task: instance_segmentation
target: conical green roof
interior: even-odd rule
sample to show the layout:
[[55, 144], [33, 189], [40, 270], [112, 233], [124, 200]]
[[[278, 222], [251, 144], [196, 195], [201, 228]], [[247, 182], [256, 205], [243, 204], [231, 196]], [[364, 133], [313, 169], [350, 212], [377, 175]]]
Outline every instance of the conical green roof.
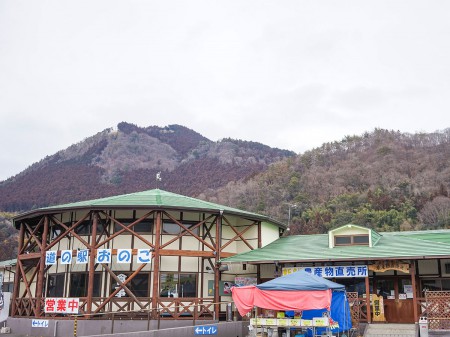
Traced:
[[243, 217], [273, 223], [284, 228], [284, 225], [266, 216], [214, 203], [209, 202], [194, 198], [158, 189], [153, 189], [145, 191], [96, 199], [65, 204], [47, 207], [34, 210], [17, 216], [14, 220], [18, 220], [39, 214], [57, 211], [62, 211], [74, 209], [80, 209], [131, 208], [154, 208], [169, 209], [186, 210], [218, 213], [222, 210], [224, 214], [234, 214]]

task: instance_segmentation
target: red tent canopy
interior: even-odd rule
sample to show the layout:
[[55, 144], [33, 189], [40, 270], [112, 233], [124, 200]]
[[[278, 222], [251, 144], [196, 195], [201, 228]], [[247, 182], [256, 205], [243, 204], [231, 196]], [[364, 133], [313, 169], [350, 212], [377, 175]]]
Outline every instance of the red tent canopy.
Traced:
[[296, 290], [261, 290], [254, 286], [236, 287], [232, 287], [232, 298], [239, 312], [242, 316], [251, 311], [254, 306], [267, 309], [280, 310], [300, 310], [323, 309], [329, 309], [331, 303], [332, 293], [331, 289], [323, 290], [312, 290], [308, 291]]
[[251, 311], [254, 306], [267, 309], [278, 310], [297, 310], [330, 309], [332, 294], [332, 290], [339, 291], [346, 291], [344, 286], [330, 281], [302, 270], [255, 286], [237, 287], [232, 287], [232, 297], [240, 314], [244, 315]]

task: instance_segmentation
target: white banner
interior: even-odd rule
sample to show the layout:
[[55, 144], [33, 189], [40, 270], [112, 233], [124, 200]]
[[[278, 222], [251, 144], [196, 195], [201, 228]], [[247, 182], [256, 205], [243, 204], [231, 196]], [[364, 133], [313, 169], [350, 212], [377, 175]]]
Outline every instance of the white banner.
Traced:
[[[73, 258], [72, 254], [72, 250], [60, 250], [60, 257], [58, 257], [58, 250], [52, 250], [46, 251], [45, 265], [54, 265], [58, 263], [58, 259], [60, 264], [72, 264], [73, 260], [77, 264], [87, 264], [89, 256], [89, 249], [76, 250], [76, 258]], [[96, 254], [96, 263], [112, 264], [113, 260], [113, 249], [101, 249], [97, 249]], [[117, 249], [116, 259], [117, 263], [126, 264], [131, 264], [133, 255], [132, 249]], [[137, 249], [136, 259], [136, 263], [144, 264], [151, 263], [152, 257], [152, 249], [148, 248], [143, 249]]]
[[6, 321], [9, 316], [10, 299], [12, 294], [8, 292], [3, 292], [5, 293], [0, 293], [0, 301], [2, 301], [2, 306], [0, 302], [0, 322]]
[[44, 313], [57, 313], [74, 314], [78, 314], [79, 308], [79, 302], [80, 302], [79, 298], [46, 298], [45, 301]]

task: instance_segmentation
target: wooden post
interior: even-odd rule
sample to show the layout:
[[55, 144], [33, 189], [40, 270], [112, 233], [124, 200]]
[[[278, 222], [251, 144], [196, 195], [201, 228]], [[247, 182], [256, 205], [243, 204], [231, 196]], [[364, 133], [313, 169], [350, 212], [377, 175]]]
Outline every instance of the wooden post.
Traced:
[[44, 220], [44, 227], [41, 242], [42, 249], [40, 258], [39, 263], [39, 270], [37, 282], [36, 287], [36, 296], [35, 294], [36, 300], [36, 316], [41, 318], [41, 301], [43, 293], [45, 278], [45, 266], [46, 252], [47, 240], [49, 224], [49, 220], [47, 215]]
[[220, 282], [220, 277], [221, 273], [219, 269], [219, 265], [221, 248], [221, 228], [222, 222], [223, 210], [220, 210], [220, 215], [216, 219], [216, 228], [215, 235], [216, 239], [215, 246], [215, 257], [214, 280], [214, 300], [215, 306], [214, 304], [215, 319], [219, 321], [220, 307], [220, 303], [219, 305], [220, 297], [220, 288], [219, 290]]
[[[17, 308], [16, 300], [17, 301], [18, 300], [20, 288], [20, 278], [21, 274], [20, 269], [20, 265], [19, 267], [20, 260], [18, 259], [16, 263], [16, 270], [14, 280], [14, 286], [12, 302], [12, 316], [15, 316]], [[20, 225], [19, 237], [18, 248], [18, 252], [20, 253], [23, 247], [24, 239], [24, 230], [25, 226], [22, 222]]]
[[[262, 246], [262, 233], [261, 222], [258, 222], [257, 228], [258, 236], [258, 248], [261, 248]], [[256, 266], [257, 270], [257, 283], [260, 283], [261, 281], [261, 264], [257, 264]]]
[[410, 264], [411, 277], [413, 294], [413, 306], [414, 322], [417, 323], [418, 323], [418, 311], [417, 292], [416, 278], [415, 267], [415, 261], [412, 260]]
[[369, 278], [367, 275], [365, 279], [366, 297], [366, 303], [367, 321], [369, 323], [371, 323], [371, 308], [370, 293]]
[[160, 258], [161, 235], [162, 225], [162, 212], [158, 211], [156, 214], [155, 235], [155, 240], [153, 258], [153, 264], [152, 287], [152, 311], [155, 319], [160, 316], [158, 311], [159, 287], [159, 280]]
[[[96, 211], [93, 215], [93, 219], [91, 235], [91, 242], [89, 248], [90, 252], [89, 261], [88, 279], [87, 298], [87, 315], [92, 314], [92, 306], [94, 286], [95, 267], [96, 249], [97, 226], [98, 222], [98, 214]], [[88, 318], [92, 318], [89, 315]]]

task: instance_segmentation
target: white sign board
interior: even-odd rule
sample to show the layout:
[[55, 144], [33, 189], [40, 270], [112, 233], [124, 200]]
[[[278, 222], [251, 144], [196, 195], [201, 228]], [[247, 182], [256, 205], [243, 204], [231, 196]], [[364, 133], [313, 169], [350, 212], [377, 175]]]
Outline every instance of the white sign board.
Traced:
[[10, 303], [11, 293], [7, 292], [0, 294], [1, 299], [0, 299], [3, 303], [3, 305], [0, 305], [0, 322], [6, 321], [9, 316], [9, 311]]
[[46, 298], [45, 301], [44, 313], [55, 313], [74, 314], [78, 314], [79, 308], [79, 302], [80, 302], [79, 298]]
[[315, 275], [326, 278], [341, 278], [364, 277], [368, 277], [368, 269], [367, 265], [349, 265], [347, 266], [325, 266], [303, 267], [291, 267], [283, 268], [282, 273], [283, 275], [287, 275], [301, 270], [304, 270]]
[[49, 324], [49, 320], [39, 319], [32, 319], [32, 327], [35, 328], [35, 327], [40, 328], [48, 328]]

